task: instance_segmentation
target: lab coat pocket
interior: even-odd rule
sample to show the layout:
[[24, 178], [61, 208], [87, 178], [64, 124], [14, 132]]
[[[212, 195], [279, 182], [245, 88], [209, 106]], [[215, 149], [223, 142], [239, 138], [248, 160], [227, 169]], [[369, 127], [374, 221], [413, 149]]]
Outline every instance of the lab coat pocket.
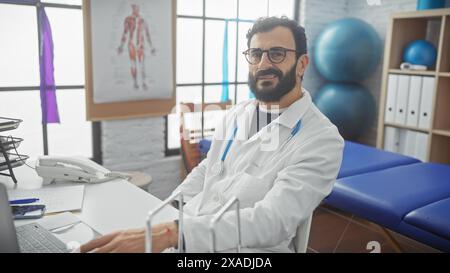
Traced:
[[229, 193], [229, 197], [236, 196], [240, 202], [241, 208], [253, 207], [255, 203], [263, 199], [271, 187], [271, 182], [265, 179], [262, 179], [244, 172], [243, 174], [237, 178]]
[[273, 152], [259, 152], [251, 162], [244, 168], [244, 172], [249, 175], [255, 177], [259, 179], [263, 179], [266, 174], [267, 176], [267, 168], [271, 166], [268, 164], [270, 160], [273, 156]]

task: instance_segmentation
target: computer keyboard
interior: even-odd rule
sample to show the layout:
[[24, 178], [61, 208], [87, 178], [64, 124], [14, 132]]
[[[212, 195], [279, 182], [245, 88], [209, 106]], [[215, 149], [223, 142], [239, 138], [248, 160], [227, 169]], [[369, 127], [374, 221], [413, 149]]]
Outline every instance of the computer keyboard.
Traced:
[[28, 224], [16, 227], [16, 231], [20, 249], [22, 253], [67, 253], [68, 251], [66, 245], [62, 241], [55, 237], [52, 233], [45, 229], [37, 223]]

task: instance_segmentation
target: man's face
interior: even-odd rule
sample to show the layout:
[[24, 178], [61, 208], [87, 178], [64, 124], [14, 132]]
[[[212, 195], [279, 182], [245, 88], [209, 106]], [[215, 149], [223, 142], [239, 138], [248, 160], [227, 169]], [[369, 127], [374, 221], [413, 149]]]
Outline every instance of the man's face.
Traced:
[[[250, 88], [258, 100], [266, 102], [275, 102], [280, 100], [283, 96], [294, 88], [297, 82], [296, 71], [296, 67], [297, 61], [295, 52], [288, 51], [283, 61], [276, 64], [271, 62], [268, 56], [268, 52], [264, 52], [260, 62], [255, 64], [249, 64], [249, 70], [248, 83]], [[295, 41], [292, 32], [288, 28], [280, 26], [275, 28], [270, 31], [257, 33], [253, 36], [250, 42], [250, 48], [259, 48], [263, 50], [267, 50], [271, 48], [278, 47], [295, 50]]]

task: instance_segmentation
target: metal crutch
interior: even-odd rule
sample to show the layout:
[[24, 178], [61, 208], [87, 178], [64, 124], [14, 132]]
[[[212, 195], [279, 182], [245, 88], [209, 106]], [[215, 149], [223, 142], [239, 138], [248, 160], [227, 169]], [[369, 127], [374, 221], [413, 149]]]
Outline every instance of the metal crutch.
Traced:
[[169, 204], [179, 196], [179, 212], [178, 235], [178, 252], [181, 254], [184, 248], [183, 243], [183, 209], [183, 195], [180, 191], [170, 196], [160, 204], [155, 210], [149, 212], [146, 223], [146, 238], [145, 249], [146, 253], [152, 253], [152, 221], [155, 214], [157, 213], [163, 208]]
[[210, 227], [209, 227], [211, 238], [211, 252], [214, 253], [216, 244], [215, 241], [215, 231], [214, 233], [216, 223], [231, 206], [236, 203], [236, 207], [237, 227], [238, 238], [237, 249], [237, 253], [240, 253], [241, 249], [242, 242], [241, 241], [241, 235], [240, 214], [240, 210], [239, 212], [240, 205], [239, 201], [237, 197], [232, 197], [213, 217], [210, 223]]

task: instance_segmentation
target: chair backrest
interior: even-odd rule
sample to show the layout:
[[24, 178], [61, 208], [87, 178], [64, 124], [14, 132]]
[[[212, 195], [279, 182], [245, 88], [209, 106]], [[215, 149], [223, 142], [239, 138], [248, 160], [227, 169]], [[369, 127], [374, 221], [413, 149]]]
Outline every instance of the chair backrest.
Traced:
[[312, 213], [308, 218], [303, 221], [298, 227], [296, 233], [296, 235], [293, 240], [294, 242], [294, 246], [296, 253], [306, 253], [308, 245], [310, 231], [312, 219]]
[[229, 104], [230, 106], [232, 101], [227, 101], [220, 103], [211, 103], [199, 105], [192, 103], [182, 103], [180, 106], [181, 109], [180, 114], [180, 133], [181, 153], [183, 161], [184, 166], [187, 174], [201, 162], [202, 158], [198, 146], [199, 141], [202, 139], [202, 135], [205, 137], [212, 136], [214, 132], [214, 128], [203, 128], [203, 135], [202, 133], [202, 129], [197, 129], [187, 128], [185, 118], [187, 113], [203, 112], [211, 110], [225, 110]]

